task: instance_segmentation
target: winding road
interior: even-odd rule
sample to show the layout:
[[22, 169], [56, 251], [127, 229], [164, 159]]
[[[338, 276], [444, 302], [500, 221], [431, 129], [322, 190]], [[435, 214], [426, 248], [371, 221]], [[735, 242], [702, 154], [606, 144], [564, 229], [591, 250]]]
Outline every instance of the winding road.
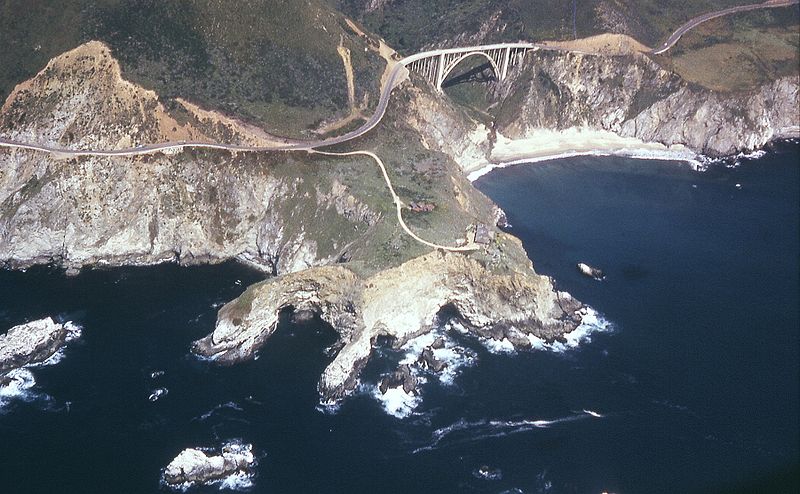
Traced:
[[[446, 246], [425, 240], [416, 235], [407, 225], [402, 216], [402, 210], [405, 205], [395, 191], [385, 165], [377, 155], [369, 151], [358, 151], [337, 153], [320, 151], [319, 149], [351, 141], [367, 133], [378, 125], [385, 114], [392, 91], [407, 78], [408, 71], [406, 65], [421, 59], [454, 51], [483, 50], [489, 48], [533, 48], [549, 50], [559, 50], [557, 48], [531, 43], [504, 43], [479, 47], [434, 50], [409, 56], [397, 62], [394, 66], [382, 87], [378, 104], [372, 116], [356, 129], [338, 136], [324, 139], [305, 141], [296, 141], [268, 146], [250, 146], [215, 142], [189, 141], [154, 143], [127, 148], [102, 150], [84, 149], [71, 149], [57, 146], [24, 142], [0, 137], [0, 148], [15, 148], [48, 153], [60, 156], [82, 157], [89, 156], [103, 157], [108, 156], [123, 157], [182, 150], [187, 148], [224, 150], [242, 152], [301, 151], [339, 157], [361, 155], [373, 159], [380, 168], [396, 208], [398, 221], [403, 230], [416, 241], [432, 248], [458, 252], [477, 250], [477, 246], [473, 244], [457, 247]], [[769, 0], [764, 3], [740, 6], [704, 14], [694, 18], [683, 25], [677, 30], [658, 48], [650, 53], [657, 55], [667, 51], [677, 43], [681, 36], [698, 25], [711, 19], [735, 13], [759, 9], [782, 7], [798, 4], [800, 0]]]
[[352, 140], [365, 134], [378, 125], [384, 116], [393, 89], [406, 78], [406, 69], [401, 62], [396, 64], [382, 88], [380, 98], [376, 110], [371, 117], [356, 129], [336, 137], [318, 140], [292, 142], [288, 144], [284, 144], [268, 146], [250, 146], [200, 141], [176, 141], [147, 144], [126, 148], [109, 150], [71, 149], [62, 147], [17, 141], [0, 137], [0, 147], [24, 149], [66, 156], [84, 157], [89, 156], [134, 156], [188, 148], [205, 149], [212, 149], [247, 152], [284, 151], [307, 151], [323, 147], [331, 146]]
[[335, 152], [326, 152], [312, 150], [309, 152], [329, 156], [345, 157], [348, 156], [366, 156], [374, 160], [380, 168], [384, 179], [389, 190], [396, 208], [397, 218], [400, 225], [404, 231], [416, 241], [432, 248], [445, 250], [453, 252], [467, 252], [476, 250], [479, 248], [476, 244], [472, 243], [459, 247], [453, 247], [445, 246], [427, 241], [416, 235], [406, 224], [402, 216], [402, 210], [405, 205], [394, 189], [385, 165], [381, 159], [374, 153], [369, 151]]
[[737, 13], [761, 9], [783, 7], [799, 4], [800, 0], [768, 0], [763, 3], [733, 7], [700, 15], [690, 20], [679, 28], [659, 47], [651, 51], [652, 54], [657, 55], [664, 53], [673, 47], [684, 34], [700, 24], [715, 18]]
[[22, 149], [48, 153], [61, 156], [85, 157], [90, 156], [108, 157], [133, 156], [190, 148], [253, 152], [278, 151], [305, 151], [322, 155], [340, 157], [361, 155], [373, 159], [379, 166], [396, 208], [397, 219], [402, 229], [416, 241], [431, 248], [454, 252], [467, 252], [477, 250], [477, 245], [473, 243], [455, 247], [442, 245], [422, 239], [410, 229], [403, 219], [402, 210], [405, 205], [396, 192], [383, 162], [375, 153], [369, 151], [337, 152], [324, 152], [317, 149], [350, 141], [367, 133], [379, 124], [385, 114], [392, 90], [406, 79], [407, 70], [401, 60], [393, 68], [382, 89], [378, 105], [373, 115], [357, 129], [332, 138], [312, 141], [300, 141], [289, 144], [270, 146], [247, 146], [210, 142], [190, 141], [157, 143], [116, 150], [79, 150], [17, 141], [0, 137], [0, 147]]

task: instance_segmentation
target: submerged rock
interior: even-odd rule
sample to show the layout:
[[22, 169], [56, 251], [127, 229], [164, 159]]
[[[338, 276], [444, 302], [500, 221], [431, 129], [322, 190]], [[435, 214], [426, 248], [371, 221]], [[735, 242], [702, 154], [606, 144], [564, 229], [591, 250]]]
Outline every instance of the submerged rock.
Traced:
[[592, 278], [599, 281], [605, 278], [604, 274], [602, 270], [595, 268], [584, 263], [578, 263], [577, 266], [578, 270], [584, 275]]
[[64, 324], [56, 323], [52, 318], [49, 317], [13, 327], [5, 334], [0, 336], [0, 379], [11, 371], [29, 365], [43, 362], [52, 356], [65, 345], [69, 334], [68, 328]]
[[210, 455], [199, 449], [189, 448], [184, 450], [166, 467], [163, 477], [165, 483], [174, 486], [185, 484], [205, 484], [222, 479], [236, 473], [249, 473], [254, 465], [255, 461], [251, 444], [234, 443], [224, 445], [219, 455]]

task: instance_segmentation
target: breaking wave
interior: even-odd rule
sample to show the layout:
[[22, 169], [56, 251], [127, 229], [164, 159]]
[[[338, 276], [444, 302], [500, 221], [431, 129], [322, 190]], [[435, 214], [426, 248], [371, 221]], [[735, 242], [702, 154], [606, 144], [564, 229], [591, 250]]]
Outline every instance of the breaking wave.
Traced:
[[[533, 335], [527, 335], [532, 349], [544, 351], [563, 352], [577, 348], [580, 344], [590, 342], [592, 334], [599, 333], [607, 333], [614, 330], [614, 325], [595, 310], [590, 307], [585, 307], [581, 312], [581, 322], [573, 331], [563, 334], [560, 340], [549, 342]], [[500, 341], [490, 338], [480, 338], [480, 343], [492, 354], [513, 354], [517, 351], [513, 344], [506, 338]]]
[[[409, 365], [411, 372], [418, 384], [417, 389], [421, 393], [421, 386], [433, 380], [444, 386], [455, 386], [455, 380], [464, 368], [474, 365], [477, 360], [477, 355], [473, 350], [458, 345], [456, 341], [446, 333], [452, 328], [451, 322], [440, 328], [410, 340], [400, 348], [404, 353], [399, 365]], [[388, 389], [385, 393], [381, 393], [378, 384], [367, 384], [365, 390], [374, 398], [380, 402], [385, 412], [397, 418], [406, 418], [413, 414], [422, 401], [421, 394], [409, 394], [405, 392], [402, 386]], [[446, 366], [439, 373], [425, 368], [420, 364], [420, 359], [425, 348], [430, 348], [434, 358]], [[434, 344], [438, 341], [439, 345]]]
[[[478, 360], [477, 353], [472, 349], [459, 345], [451, 335], [455, 332], [470, 337], [470, 331], [454, 319], [448, 321], [438, 329], [408, 341], [400, 348], [404, 353], [399, 365], [408, 365], [418, 385], [416, 394], [406, 393], [402, 386], [391, 388], [382, 394], [377, 383], [360, 384], [358, 393], [370, 395], [379, 402], [386, 413], [400, 419], [407, 418], [413, 414], [422, 402], [422, 386], [433, 379], [443, 386], [454, 386], [456, 379], [465, 368], [475, 365]], [[594, 309], [586, 307], [580, 311], [581, 322], [573, 331], [563, 334], [560, 340], [549, 342], [532, 335], [528, 335], [532, 350], [564, 352], [590, 341], [593, 334], [612, 331], [614, 326]], [[518, 351], [508, 339], [476, 338], [491, 354], [514, 354]], [[420, 363], [421, 355], [426, 348], [431, 349], [434, 357], [445, 365], [444, 369], [437, 373], [423, 367]], [[326, 413], [335, 413], [335, 409], [325, 409]]]
[[549, 428], [558, 425], [583, 420], [604, 418], [602, 414], [589, 410], [585, 410], [568, 416], [550, 419], [512, 420], [483, 420], [471, 422], [462, 419], [448, 426], [433, 431], [430, 442], [426, 445], [413, 450], [414, 454], [421, 452], [437, 449], [444, 444], [458, 444], [477, 441], [490, 438], [504, 437], [509, 435]]
[[[0, 385], [0, 414], [14, 401], [21, 401], [29, 403], [38, 401], [42, 401], [51, 405], [53, 400], [51, 396], [35, 391], [36, 381], [35, 376], [31, 369], [54, 365], [62, 361], [65, 356], [66, 345], [42, 362], [31, 364], [8, 372], [5, 377], [7, 381], [4, 385]], [[67, 331], [66, 342], [71, 342], [80, 338], [82, 328], [71, 322], [66, 322], [64, 327]]]

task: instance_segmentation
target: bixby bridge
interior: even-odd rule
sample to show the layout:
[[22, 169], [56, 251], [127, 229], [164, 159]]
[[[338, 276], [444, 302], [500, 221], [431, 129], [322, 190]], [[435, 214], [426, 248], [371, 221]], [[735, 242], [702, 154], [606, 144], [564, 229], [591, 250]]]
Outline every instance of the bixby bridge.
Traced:
[[439, 91], [442, 92], [442, 85], [454, 68], [467, 58], [476, 56], [484, 58], [489, 62], [498, 80], [504, 80], [508, 74], [509, 70], [523, 61], [525, 54], [529, 51], [535, 51], [546, 47], [530, 43], [505, 43], [479, 46], [444, 49], [440, 49], [423, 52], [405, 58], [399, 62], [411, 71], [421, 75]]

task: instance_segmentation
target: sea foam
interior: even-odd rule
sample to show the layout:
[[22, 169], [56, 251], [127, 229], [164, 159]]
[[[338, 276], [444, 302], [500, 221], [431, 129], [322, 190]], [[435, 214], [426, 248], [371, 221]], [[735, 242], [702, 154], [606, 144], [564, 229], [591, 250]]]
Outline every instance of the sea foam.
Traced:
[[[0, 414], [11, 403], [16, 400], [27, 402], [31, 402], [42, 400], [49, 402], [53, 399], [48, 395], [35, 392], [36, 381], [35, 377], [31, 369], [54, 365], [62, 361], [65, 356], [66, 345], [42, 362], [27, 365], [21, 368], [10, 371], [6, 376], [9, 380], [7, 384], [0, 387]], [[69, 343], [81, 337], [81, 327], [71, 322], [66, 322], [64, 325], [67, 331], [66, 342]]]
[[405, 392], [402, 386], [387, 389], [386, 393], [381, 393], [379, 386], [374, 386], [372, 394], [381, 404], [386, 413], [397, 418], [405, 418], [411, 415], [422, 400], [420, 396], [411, 395]]
[[[584, 307], [579, 314], [581, 322], [574, 330], [563, 334], [560, 340], [548, 342], [534, 335], [527, 335], [532, 349], [541, 351], [564, 352], [568, 350], [577, 348], [580, 344], [590, 342], [593, 334], [613, 331], [613, 324], [591, 307]], [[480, 343], [491, 353], [496, 354], [516, 354], [516, 349], [510, 341], [506, 338], [500, 341], [492, 338], [479, 338]]]
[[435, 430], [431, 435], [431, 439], [427, 445], [414, 449], [414, 453], [436, 449], [445, 441], [449, 444], [457, 444], [505, 436], [542, 429], [546, 429], [556, 426], [592, 418], [599, 419], [605, 417], [601, 414], [590, 410], [586, 410], [565, 416], [548, 419], [539, 418], [535, 419], [511, 420], [481, 420], [472, 422], [461, 419], [452, 424]]
[[[455, 385], [455, 380], [464, 368], [473, 365], [477, 359], [477, 355], [473, 350], [459, 346], [446, 332], [454, 328], [452, 323], [448, 323], [438, 329], [409, 340], [400, 348], [404, 353], [399, 363], [410, 367], [412, 373], [418, 384], [417, 390], [421, 392], [421, 386], [432, 379], [445, 386], [451, 386]], [[413, 414], [418, 406], [422, 403], [422, 396], [405, 393], [402, 386], [388, 389], [386, 393], [381, 393], [378, 384], [367, 384], [367, 389], [370, 395], [379, 401], [386, 413], [398, 418], [406, 418]], [[447, 365], [442, 371], [437, 373], [423, 368], [419, 362], [421, 356], [424, 350], [432, 346], [437, 339], [444, 343], [444, 347], [432, 349], [433, 357]]]
[[4, 409], [12, 400], [33, 401], [37, 395], [31, 391], [36, 383], [33, 373], [25, 368], [21, 368], [10, 371], [6, 376], [10, 381], [4, 386], [0, 386], [0, 410]]

